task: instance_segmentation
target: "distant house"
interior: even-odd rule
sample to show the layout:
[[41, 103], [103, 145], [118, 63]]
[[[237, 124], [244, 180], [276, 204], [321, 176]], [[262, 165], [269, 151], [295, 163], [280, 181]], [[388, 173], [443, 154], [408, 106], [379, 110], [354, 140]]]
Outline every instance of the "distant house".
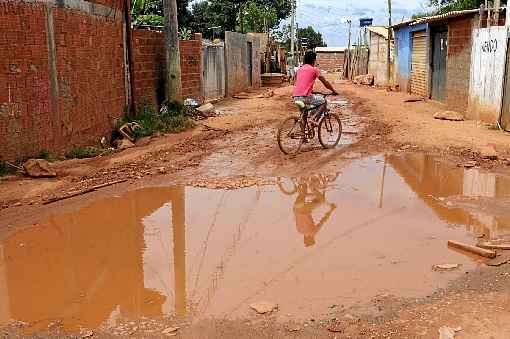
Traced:
[[[367, 28], [369, 45], [370, 53], [369, 51], [368, 69], [368, 73], [374, 75], [374, 85], [386, 85], [388, 82], [388, 73], [387, 68], [388, 60], [387, 56], [388, 44], [388, 28], [383, 26], [369, 26]], [[390, 65], [391, 69], [390, 74], [393, 74], [393, 53], [391, 53]], [[391, 50], [393, 49], [393, 41]], [[390, 78], [389, 80], [394, 80]]]
[[432, 99], [447, 104], [449, 108], [461, 112], [466, 112], [468, 107], [472, 43], [472, 30], [479, 25], [479, 9], [471, 10], [455, 11], [440, 15], [421, 18], [401, 23], [393, 26], [396, 46], [396, 81], [402, 90], [428, 99]]
[[344, 63], [345, 51], [348, 49], [345, 47], [318, 47], [314, 50], [317, 54], [317, 64], [320, 69], [327, 72], [342, 72]]

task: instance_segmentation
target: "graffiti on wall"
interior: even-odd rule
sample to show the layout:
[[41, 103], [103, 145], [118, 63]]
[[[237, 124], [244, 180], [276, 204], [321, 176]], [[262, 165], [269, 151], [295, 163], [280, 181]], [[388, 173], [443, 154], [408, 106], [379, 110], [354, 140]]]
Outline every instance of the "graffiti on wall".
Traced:
[[481, 46], [482, 52], [487, 53], [496, 53], [498, 49], [498, 40], [496, 39], [489, 39], [491, 40], [486, 40], [481, 43]]

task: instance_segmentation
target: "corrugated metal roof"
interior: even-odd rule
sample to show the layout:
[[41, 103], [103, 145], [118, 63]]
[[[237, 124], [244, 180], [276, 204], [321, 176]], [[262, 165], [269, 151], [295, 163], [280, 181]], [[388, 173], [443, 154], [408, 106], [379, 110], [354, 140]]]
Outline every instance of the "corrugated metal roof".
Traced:
[[453, 11], [442, 14], [432, 16], [420, 17], [422, 18], [408, 20], [398, 24], [393, 25], [392, 28], [398, 28], [404, 26], [408, 26], [406, 25], [412, 26], [425, 23], [429, 23], [439, 21], [452, 19], [454, 18], [478, 13], [481, 10], [477, 9], [469, 9], [471, 10]]
[[366, 27], [368, 31], [372, 32], [384, 37], [386, 40], [388, 37], [388, 28], [384, 26], [369, 26], [367, 27]]
[[343, 52], [348, 49], [346, 48], [348, 47], [316, 47], [315, 50], [315, 52]]
[[410, 23], [411, 26], [423, 23], [428, 23], [438, 21], [446, 20], [462, 16], [479, 13], [478, 12], [481, 10], [477, 9], [472, 9], [470, 10], [454, 11], [438, 15], [425, 17], [417, 19]]

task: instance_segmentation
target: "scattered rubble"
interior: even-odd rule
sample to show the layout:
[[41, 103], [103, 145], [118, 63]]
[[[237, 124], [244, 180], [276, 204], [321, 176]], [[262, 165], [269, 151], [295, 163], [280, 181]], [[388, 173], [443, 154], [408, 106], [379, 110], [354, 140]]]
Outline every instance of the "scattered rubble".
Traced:
[[464, 120], [464, 116], [461, 114], [457, 112], [453, 111], [441, 111], [434, 114], [434, 119], [452, 121], [462, 121]]
[[179, 330], [179, 327], [169, 327], [165, 329], [160, 333], [165, 334], [173, 333]]
[[367, 75], [360, 75], [355, 77], [353, 81], [354, 83], [355, 84], [359, 84], [363, 85], [372, 86], [374, 83], [374, 75], [370, 74], [365, 74]]
[[270, 313], [278, 309], [278, 304], [272, 302], [260, 301], [262, 302], [257, 302], [250, 305], [250, 307], [254, 310], [259, 314], [263, 314]]
[[493, 259], [489, 260], [486, 264], [489, 266], [500, 266], [510, 262], [510, 255], [509, 253], [505, 253]]
[[485, 159], [496, 160], [498, 159], [498, 154], [494, 147], [490, 146], [483, 146], [485, 147], [480, 147], [478, 150], [480, 154], [481, 157]]
[[455, 330], [449, 327], [445, 326], [443, 326], [438, 330], [439, 334], [439, 339], [454, 339], [455, 335]]
[[458, 167], [471, 168], [476, 167], [478, 165], [477, 161], [466, 161], [468, 162], [460, 163], [457, 165]]
[[26, 174], [31, 177], [36, 178], [53, 178], [57, 176], [56, 171], [52, 169], [48, 161], [41, 159], [30, 159], [23, 164], [23, 168]]
[[240, 99], [249, 99], [266, 98], [270, 98], [274, 96], [274, 91], [272, 90], [266, 90], [265, 92], [259, 93], [255, 92], [255, 93], [246, 92], [242, 92], [234, 95], [233, 98]]
[[126, 139], [134, 143], [136, 139], [136, 135], [135, 132], [136, 130], [142, 128], [139, 124], [135, 122], [130, 122], [132, 123], [127, 123], [121, 126], [118, 130], [121, 135]]
[[499, 250], [510, 250], [510, 242], [502, 243], [494, 243], [490, 241], [488, 242], [482, 242], [477, 244], [478, 247], [486, 249]]

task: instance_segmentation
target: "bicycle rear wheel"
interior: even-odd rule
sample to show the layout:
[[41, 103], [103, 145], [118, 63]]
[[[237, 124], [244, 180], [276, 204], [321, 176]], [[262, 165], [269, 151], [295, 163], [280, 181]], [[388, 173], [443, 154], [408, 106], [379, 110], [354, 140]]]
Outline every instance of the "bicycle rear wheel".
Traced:
[[294, 155], [299, 153], [305, 138], [304, 127], [301, 121], [298, 117], [289, 117], [280, 125], [277, 136], [278, 142], [279, 147], [282, 153], [289, 155]]
[[323, 117], [318, 127], [318, 134], [319, 140], [322, 146], [326, 149], [330, 149], [336, 147], [340, 141], [342, 133], [342, 124], [340, 118], [335, 114], [329, 113]]

